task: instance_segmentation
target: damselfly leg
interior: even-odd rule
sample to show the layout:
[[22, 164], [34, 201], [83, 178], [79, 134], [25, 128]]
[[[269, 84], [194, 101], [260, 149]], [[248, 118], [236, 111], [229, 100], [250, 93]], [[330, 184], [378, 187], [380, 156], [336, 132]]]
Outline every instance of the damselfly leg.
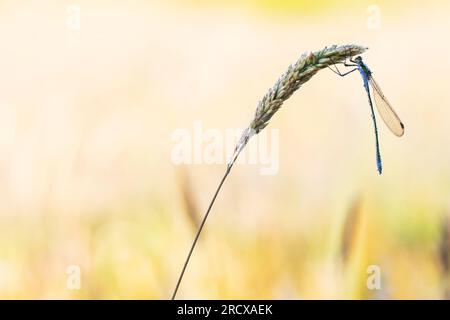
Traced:
[[[336, 74], [342, 77], [343, 77], [349, 74], [358, 69], [358, 68], [355, 68], [347, 72], [343, 73], [339, 70], [336, 64], [332, 59], [333, 65], [334, 66], [336, 70], [333, 70], [329, 65], [328, 68]], [[347, 67], [355, 66], [357, 67], [357, 64], [348, 64], [348, 63], [344, 61], [342, 64]]]

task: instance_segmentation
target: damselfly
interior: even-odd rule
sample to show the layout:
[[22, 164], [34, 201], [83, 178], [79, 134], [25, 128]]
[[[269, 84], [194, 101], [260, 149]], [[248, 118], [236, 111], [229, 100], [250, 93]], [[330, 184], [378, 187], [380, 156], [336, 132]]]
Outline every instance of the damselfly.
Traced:
[[398, 138], [404, 134], [404, 126], [400, 119], [382, 92], [380, 87], [372, 76], [372, 73], [359, 55], [354, 60], [350, 59], [350, 63], [342, 63], [347, 67], [357, 67], [347, 72], [342, 74], [335, 64], [336, 71], [330, 68], [333, 72], [343, 77], [358, 69], [363, 79], [364, 87], [368, 96], [372, 117], [374, 127], [376, 148], [376, 154], [377, 168], [380, 175], [382, 172], [382, 164], [380, 152], [378, 133], [378, 129], [375, 115], [369, 88], [369, 84], [372, 89], [372, 93], [374, 98], [377, 109], [383, 120], [387, 126]]

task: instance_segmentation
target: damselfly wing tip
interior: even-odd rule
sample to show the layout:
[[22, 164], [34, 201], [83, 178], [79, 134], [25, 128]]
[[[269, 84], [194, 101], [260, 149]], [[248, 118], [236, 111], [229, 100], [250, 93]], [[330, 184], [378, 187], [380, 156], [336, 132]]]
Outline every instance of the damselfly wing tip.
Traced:
[[399, 137], [402, 137], [404, 135], [405, 129], [404, 125], [401, 121], [400, 123], [401, 131], [397, 132], [393, 132]]

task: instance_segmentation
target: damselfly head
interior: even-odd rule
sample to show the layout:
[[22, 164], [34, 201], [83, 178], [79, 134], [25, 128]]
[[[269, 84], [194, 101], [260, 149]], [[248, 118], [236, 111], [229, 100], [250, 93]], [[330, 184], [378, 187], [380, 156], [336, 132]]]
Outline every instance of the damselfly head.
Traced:
[[356, 62], [362, 62], [362, 57], [361, 56], [357, 56], [355, 59]]

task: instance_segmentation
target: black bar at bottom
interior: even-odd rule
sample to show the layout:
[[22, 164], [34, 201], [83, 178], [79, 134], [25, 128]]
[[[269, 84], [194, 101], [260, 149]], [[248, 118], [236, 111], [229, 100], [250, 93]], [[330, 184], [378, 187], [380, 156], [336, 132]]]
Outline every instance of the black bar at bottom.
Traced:
[[157, 301], [135, 300], [100, 300], [96, 301], [86, 300], [66, 300], [52, 301], [48, 300], [34, 301], [27, 300], [21, 301], [9, 301], [0, 301], [1, 312], [11, 311], [16, 316], [30, 312], [35, 315], [42, 314], [48, 317], [54, 315], [61, 319], [68, 315], [72, 317], [78, 316], [84, 318], [88, 316], [105, 316], [110, 314], [116, 317], [123, 317], [127, 320], [132, 318], [159, 319], [291, 319], [309, 319], [313, 317], [326, 315], [337, 316], [355, 316], [359, 318], [369, 316], [385, 317], [387, 315], [392, 315], [391, 311], [397, 309], [401, 314], [403, 318], [409, 315], [420, 316], [428, 316], [448, 311], [450, 306], [449, 301], [377, 301], [373, 300], [349, 301], [323, 300], [319, 301], [313, 300], [179, 300], [173, 301], [163, 300]]

